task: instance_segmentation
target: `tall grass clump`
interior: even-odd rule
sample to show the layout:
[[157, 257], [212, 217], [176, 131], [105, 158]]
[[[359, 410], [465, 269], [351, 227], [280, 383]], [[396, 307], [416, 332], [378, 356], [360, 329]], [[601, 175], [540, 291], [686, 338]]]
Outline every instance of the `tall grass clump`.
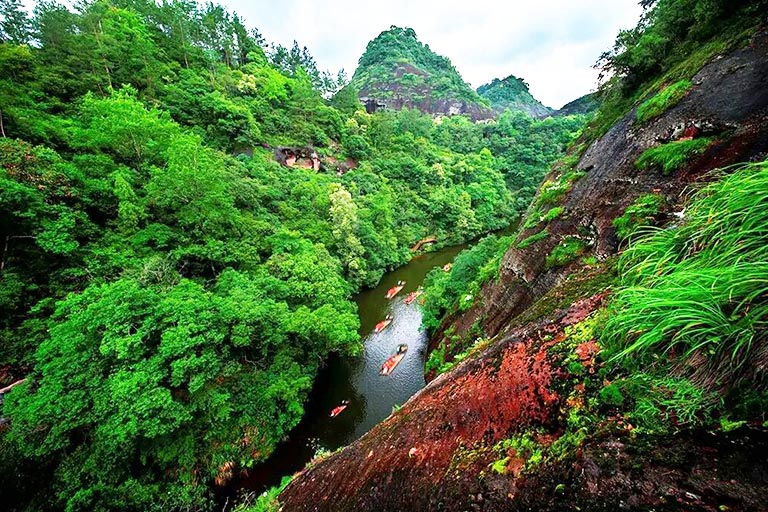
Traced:
[[639, 169], [661, 168], [665, 175], [670, 175], [683, 166], [692, 156], [703, 153], [712, 142], [712, 138], [703, 138], [699, 139], [685, 140], [671, 142], [647, 149], [638, 159], [634, 165]]
[[637, 107], [636, 114], [636, 118], [639, 123], [644, 123], [651, 119], [660, 115], [678, 103], [686, 94], [693, 84], [688, 80], [681, 80], [665, 88], [660, 92]]
[[663, 202], [663, 197], [657, 194], [646, 194], [641, 196], [628, 207], [623, 214], [615, 219], [612, 224], [616, 231], [617, 236], [621, 239], [627, 238], [636, 230], [640, 227], [650, 224], [653, 216], [657, 214]]
[[637, 363], [647, 356], [663, 360], [696, 355], [699, 367], [713, 361], [717, 374], [738, 368], [765, 338], [768, 319], [768, 161], [745, 167], [700, 190], [690, 201], [682, 223], [665, 229], [647, 228], [623, 254], [619, 262], [621, 281], [603, 337], [606, 346], [616, 359]]

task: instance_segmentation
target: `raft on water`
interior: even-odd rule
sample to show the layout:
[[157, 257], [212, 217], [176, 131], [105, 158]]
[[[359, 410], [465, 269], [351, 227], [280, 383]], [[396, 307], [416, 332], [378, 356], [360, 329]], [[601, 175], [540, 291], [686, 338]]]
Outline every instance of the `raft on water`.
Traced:
[[380, 375], [387, 376], [391, 374], [391, 373], [404, 357], [408, 349], [408, 344], [400, 344], [398, 347], [397, 353], [389, 358], [384, 362], [380, 371]]
[[391, 288], [387, 291], [386, 296], [387, 299], [391, 299], [396, 295], [403, 289], [405, 285], [405, 281], [398, 281], [397, 285]]
[[379, 333], [382, 331], [392, 323], [393, 319], [391, 315], [387, 315], [384, 320], [383, 320], [376, 324], [374, 331], [375, 333]]
[[410, 293], [406, 296], [405, 303], [407, 305], [411, 304], [414, 300], [422, 294], [423, 294], [423, 290], [424, 289], [420, 288], [415, 291]]
[[348, 400], [344, 400], [340, 405], [332, 409], [330, 413], [330, 417], [334, 417], [341, 413], [342, 411], [346, 409], [349, 403], [349, 401]]

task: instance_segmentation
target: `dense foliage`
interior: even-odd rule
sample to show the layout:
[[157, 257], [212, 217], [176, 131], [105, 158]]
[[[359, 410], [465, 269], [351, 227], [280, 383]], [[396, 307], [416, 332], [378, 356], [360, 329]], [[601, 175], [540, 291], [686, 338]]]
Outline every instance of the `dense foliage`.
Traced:
[[497, 274], [500, 260], [512, 241], [511, 237], [498, 237], [490, 234], [472, 247], [463, 251], [458, 255], [449, 271], [445, 271], [441, 268], [435, 268], [426, 276], [424, 285], [425, 293], [424, 307], [422, 309], [424, 327], [428, 329], [437, 328], [444, 313], [453, 309], [464, 310], [470, 306], [483, 283]]
[[[266, 47], [258, 32], [246, 30], [240, 18], [211, 3], [100, 0], [81, 3], [74, 12], [55, 2], [39, 2], [30, 20], [17, 1], [3, 2], [0, 51], [0, 374], [2, 384], [26, 377], [5, 399], [2, 411], [0, 490], [5, 507], [36, 510], [184, 509], [212, 507], [212, 485], [265, 458], [299, 420], [318, 367], [330, 352], [355, 353], [358, 349], [358, 321], [350, 295], [410, 257], [409, 247], [425, 236], [437, 236], [439, 245], [460, 242], [508, 225], [525, 207], [546, 168], [580, 129], [581, 117], [536, 121], [520, 114], [480, 126], [458, 116], [438, 123], [414, 110], [365, 114], [356, 98], [342, 95], [329, 102], [321, 94], [333, 88], [306, 50]], [[278, 165], [272, 149], [283, 145], [313, 148], [325, 162], [321, 171]], [[341, 176], [334, 172], [336, 161], [353, 168]]]

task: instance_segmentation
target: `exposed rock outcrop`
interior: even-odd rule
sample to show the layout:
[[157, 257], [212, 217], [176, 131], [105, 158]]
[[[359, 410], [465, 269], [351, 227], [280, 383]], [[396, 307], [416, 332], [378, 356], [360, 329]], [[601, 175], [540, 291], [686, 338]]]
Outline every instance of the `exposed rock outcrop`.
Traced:
[[319, 156], [313, 147], [279, 147], [274, 149], [275, 160], [286, 167], [300, 167], [319, 171], [321, 167], [321, 161]]

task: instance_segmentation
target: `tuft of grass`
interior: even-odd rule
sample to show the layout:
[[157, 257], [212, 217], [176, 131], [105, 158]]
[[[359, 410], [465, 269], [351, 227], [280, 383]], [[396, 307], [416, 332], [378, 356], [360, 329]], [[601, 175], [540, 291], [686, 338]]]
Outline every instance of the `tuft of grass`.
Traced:
[[694, 428], [712, 424], [713, 419], [719, 400], [716, 393], [703, 389], [685, 378], [666, 375], [653, 375], [641, 372], [634, 374], [616, 386], [634, 400], [634, 406], [627, 416], [637, 427], [637, 432], [654, 433], [662, 433], [669, 432], [671, 426]]
[[558, 206], [559, 207], [554, 207], [549, 210], [542, 218], [542, 222], [549, 222], [555, 219], [560, 217], [565, 210], [564, 207]]
[[689, 356], [695, 353], [708, 360], [730, 359], [732, 364], [716, 364], [714, 371], [721, 376], [736, 369], [768, 333], [768, 204], [765, 197], [768, 186], [768, 162], [748, 166], [704, 188], [694, 195], [688, 206], [683, 224], [665, 229], [650, 229], [624, 252], [619, 262], [622, 283], [612, 307], [613, 312], [604, 332], [604, 342], [615, 354], [614, 359], [628, 360], [629, 356], [649, 356], [656, 360], [660, 356]]
[[565, 265], [583, 255], [588, 245], [578, 237], [567, 237], [562, 240], [558, 246], [554, 247], [546, 259], [546, 268]]
[[681, 80], [665, 88], [660, 92], [637, 107], [636, 114], [637, 123], [644, 123], [655, 117], [660, 115], [678, 103], [686, 94], [693, 84], [688, 80]]
[[625, 211], [620, 217], [615, 218], [612, 224], [616, 231], [617, 236], [621, 239], [628, 238], [638, 227], [642, 226], [649, 225], [653, 216], [658, 213], [663, 201], [662, 195], [654, 194], [645, 194], [636, 199]]
[[550, 235], [545, 229], [540, 232], [530, 236], [524, 239], [517, 244], [517, 249], [523, 249], [541, 240], [545, 239]]
[[692, 156], [703, 153], [712, 141], [711, 137], [699, 139], [676, 141], [647, 149], [638, 159], [634, 165], [639, 169], [644, 169], [659, 168], [663, 170], [664, 174], [668, 175], [673, 173], [683, 166]]
[[273, 487], [256, 497], [253, 493], [247, 494], [243, 500], [234, 508], [234, 512], [278, 512], [282, 507], [278, 499], [279, 495], [292, 480], [292, 476], [285, 476], [281, 481], [279, 486]]

